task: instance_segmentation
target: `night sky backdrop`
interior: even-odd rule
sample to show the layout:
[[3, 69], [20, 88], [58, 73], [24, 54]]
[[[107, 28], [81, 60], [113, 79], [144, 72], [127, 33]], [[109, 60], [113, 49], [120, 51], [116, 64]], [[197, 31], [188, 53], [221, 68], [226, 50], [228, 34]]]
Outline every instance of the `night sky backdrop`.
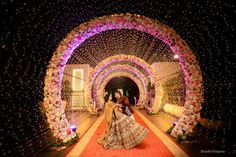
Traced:
[[[233, 89], [235, 82], [235, 73], [234, 75], [236, 57], [235, 56], [235, 28], [233, 18], [235, 19], [235, 6], [227, 1], [223, 0], [199, 0], [195, 2], [185, 0], [173, 2], [154, 0], [133, 1], [129, 0], [106, 0], [102, 1], [96, 0], [36, 0], [32, 1], [8, 0], [9, 1], [2, 0], [0, 5], [1, 19], [0, 44], [0, 66], [1, 64], [0, 93], [1, 102], [0, 113], [1, 124], [0, 131], [0, 144], [1, 150], [0, 154], [7, 155], [19, 152], [18, 156], [25, 154], [24, 149], [29, 149], [33, 152], [35, 146], [30, 146], [38, 141], [42, 143], [40, 136], [48, 130], [45, 118], [39, 108], [39, 104], [43, 99], [43, 95], [44, 79], [47, 66], [55, 50], [62, 39], [74, 28], [80, 24], [96, 17], [118, 13], [134, 13], [158, 20], [172, 28], [185, 40], [194, 52], [201, 67], [204, 83], [204, 90], [205, 103], [203, 104], [202, 117], [224, 120], [228, 123], [225, 130], [227, 138], [234, 137], [232, 120], [235, 116], [233, 100], [235, 96]], [[22, 144], [29, 146], [26, 148], [21, 147]]]

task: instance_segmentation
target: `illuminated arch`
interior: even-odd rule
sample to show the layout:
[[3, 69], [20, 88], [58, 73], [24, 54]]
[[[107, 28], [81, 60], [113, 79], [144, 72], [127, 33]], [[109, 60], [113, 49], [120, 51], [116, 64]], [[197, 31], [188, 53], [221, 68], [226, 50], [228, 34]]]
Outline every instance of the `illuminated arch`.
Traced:
[[[99, 76], [102, 71], [114, 63], [120, 64], [118, 63], [123, 62], [130, 62], [136, 64], [142, 68], [143, 70], [147, 72], [150, 77], [150, 78], [154, 84], [155, 88], [155, 97], [154, 104], [152, 110], [153, 113], [157, 113], [160, 108], [162, 95], [160, 94], [162, 90], [161, 91], [161, 86], [159, 82], [157, 80], [157, 75], [150, 65], [148, 64], [143, 60], [142, 59], [132, 55], [126, 55], [123, 54], [119, 55], [115, 55], [107, 58], [97, 65], [89, 75], [87, 85], [88, 83], [88, 88], [86, 91], [89, 93], [86, 93], [87, 100], [93, 100], [92, 94], [90, 94], [95, 92], [91, 90], [93, 90], [94, 82], [98, 76]], [[90, 111], [93, 111], [95, 109], [90, 109]], [[89, 106], [93, 106], [91, 103]]]
[[87, 39], [94, 35], [104, 31], [115, 29], [133, 29], [150, 34], [158, 38], [167, 44], [175, 54], [179, 55], [179, 61], [181, 64], [182, 69], [185, 75], [186, 93], [185, 109], [183, 117], [179, 118], [178, 124], [174, 128], [171, 134], [172, 136], [176, 137], [181, 134], [181, 130], [186, 134], [195, 126], [200, 115], [201, 105], [203, 101], [203, 90], [201, 70], [194, 54], [188, 46], [174, 30], [158, 21], [139, 15], [126, 13], [128, 14], [117, 14], [100, 17], [84, 23], [72, 30], [60, 44], [54, 53], [48, 67], [45, 78], [44, 97], [44, 103], [47, 113], [47, 118], [55, 137], [61, 139], [65, 142], [76, 135], [70, 130], [69, 125], [62, 108], [61, 93], [61, 83], [65, 66], [67, 61], [70, 57], [75, 48]]
[[[132, 80], [141, 80], [134, 83], [139, 84], [140, 84], [142, 91], [139, 91], [143, 93], [141, 100], [140, 98], [140, 102], [147, 98], [147, 79], [140, 71], [135, 68], [131, 66], [125, 65], [115, 65], [110, 67], [101, 73], [100, 74], [97, 78], [95, 82], [94, 80], [93, 86], [95, 83], [96, 88], [91, 92], [94, 93], [96, 101], [98, 96], [99, 97], [97, 93], [100, 93], [100, 95], [102, 94], [99, 89], [103, 81], [107, 79], [105, 78], [112, 74], [118, 72], [121, 74], [123, 73], [121, 72], [125, 72], [126, 75], [128, 75], [127, 72], [131, 74]], [[98, 104], [101, 104], [101, 101], [97, 101]], [[135, 78], [134, 76], [135, 74]], [[138, 83], [139, 82], [141, 83]], [[102, 97], [103, 99], [103, 96]]]
[[142, 102], [145, 98], [146, 100], [145, 90], [143, 85], [141, 81], [134, 76], [134, 75], [129, 72], [123, 71], [117, 71], [119, 72], [110, 73], [109, 76], [106, 77], [103, 81], [103, 83], [101, 83], [98, 89], [98, 93], [99, 93], [97, 97], [98, 103], [104, 104], [103, 98], [104, 94], [105, 87], [108, 82], [114, 78], [122, 76], [127, 77], [134, 81], [138, 87], [139, 89], [140, 95], [139, 99], [139, 103], [138, 103], [139, 105], [141, 101]]

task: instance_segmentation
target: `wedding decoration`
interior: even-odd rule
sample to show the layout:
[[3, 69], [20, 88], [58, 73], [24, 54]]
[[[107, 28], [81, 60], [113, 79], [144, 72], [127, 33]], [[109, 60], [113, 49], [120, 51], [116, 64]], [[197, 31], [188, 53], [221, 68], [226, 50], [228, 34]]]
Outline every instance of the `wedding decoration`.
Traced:
[[165, 112], [170, 113], [170, 114], [175, 116], [179, 118], [183, 116], [184, 108], [185, 107], [181, 106], [170, 104], [165, 104], [164, 107], [163, 106]]
[[[161, 104], [162, 94], [159, 93], [162, 93], [161, 84], [156, 80], [158, 80], [158, 76], [151, 66], [145, 62], [145, 61], [140, 58], [131, 55], [127, 55], [121, 54], [123, 55], [117, 55], [109, 57], [105, 59], [94, 68], [89, 77], [88, 77], [90, 81], [88, 81], [88, 92], [92, 92], [93, 87], [94, 82], [101, 72], [107, 67], [115, 63], [124, 62], [130, 62], [136, 64], [142, 68], [143, 70], [147, 72], [150, 77], [150, 78], [154, 83], [156, 96], [154, 102], [152, 109], [150, 109], [150, 113], [153, 114], [157, 113], [159, 111]], [[93, 99], [91, 93], [88, 93], [88, 97], [89, 99]], [[94, 94], [96, 92], [94, 91], [93, 91]]]
[[[120, 73], [122, 77], [123, 73], [128, 77], [132, 79], [138, 86], [141, 91], [140, 92], [140, 99], [143, 100], [141, 99], [148, 97], [146, 96], [148, 95], [144, 96], [144, 93], [147, 93], [147, 89], [146, 89], [145, 85], [147, 81], [147, 79], [140, 71], [135, 68], [131, 66], [126, 64], [127, 65], [119, 65], [111, 66], [108, 68], [102, 71], [96, 79], [93, 84], [94, 87], [93, 88], [92, 92], [94, 95], [94, 99], [96, 99], [97, 104], [104, 104], [100, 102], [102, 101], [98, 101], [99, 98], [103, 98], [101, 96], [97, 96], [97, 93], [105, 87], [106, 86], [101, 86], [101, 84], [105, 78], [106, 81], [108, 76], [109, 77], [111, 74], [118, 72], [120, 72]], [[119, 77], [119, 75], [112, 75], [113, 76]], [[130, 73], [130, 75], [128, 74], [126, 73]], [[100, 95], [102, 94], [104, 93], [100, 93]], [[107, 81], [106, 83], [108, 83]], [[142, 85], [142, 89], [141, 87]], [[89, 99], [91, 99], [90, 97]], [[139, 80], [141, 81], [138, 81]]]
[[[177, 125], [173, 129], [171, 133], [172, 137], [179, 137], [177, 136], [187, 134], [192, 131], [193, 128], [197, 123], [200, 116], [201, 104], [203, 101], [203, 87], [201, 71], [194, 54], [188, 46], [173, 29], [165, 25], [158, 21], [139, 15], [126, 13], [128, 14], [116, 14], [100, 17], [84, 23], [74, 29], [63, 39], [54, 53], [48, 67], [45, 78], [44, 97], [44, 105], [46, 109], [48, 121], [55, 137], [64, 141], [65, 142], [76, 136], [70, 128], [62, 107], [61, 94], [61, 83], [65, 66], [67, 61], [70, 57], [75, 48], [87, 39], [96, 34], [105, 31], [115, 29], [135, 29], [139, 31], [145, 32], [154, 36], [165, 42], [165, 43], [169, 45], [174, 54], [178, 55], [178, 59], [185, 75], [186, 93], [185, 110], [182, 117], [179, 120]], [[149, 71], [156, 84], [159, 82], [155, 78], [155, 74], [151, 72], [150, 68], [146, 67], [145, 63], [138, 59], [133, 57], [127, 56], [121, 59], [118, 56], [113, 59], [121, 60], [125, 59], [130, 61], [139, 63], [140, 66]], [[100, 71], [111, 61], [105, 60], [105, 64], [101, 63], [102, 66], [98, 66], [97, 71], [92, 78], [91, 84], [92, 83]], [[157, 112], [159, 108], [154, 108], [152, 112]], [[156, 85], [155, 89], [159, 89], [161, 85]], [[162, 100], [157, 96], [157, 101]], [[91, 104], [87, 105], [91, 107]]]

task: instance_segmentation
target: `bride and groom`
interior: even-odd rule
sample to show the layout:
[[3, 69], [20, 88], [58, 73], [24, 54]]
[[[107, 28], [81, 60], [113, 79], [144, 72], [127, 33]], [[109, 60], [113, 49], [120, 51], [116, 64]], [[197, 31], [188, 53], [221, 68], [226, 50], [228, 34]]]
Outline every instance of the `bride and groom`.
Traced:
[[112, 96], [107, 94], [104, 99], [105, 99], [105, 105], [104, 110], [105, 114], [105, 118], [107, 126], [104, 132], [98, 140], [98, 143], [102, 145], [105, 149], [129, 149], [134, 147], [143, 141], [143, 140], [147, 135], [149, 131], [134, 120], [133, 113], [131, 106], [127, 97], [122, 95], [119, 91], [116, 91], [115, 94], [117, 101], [115, 102]]

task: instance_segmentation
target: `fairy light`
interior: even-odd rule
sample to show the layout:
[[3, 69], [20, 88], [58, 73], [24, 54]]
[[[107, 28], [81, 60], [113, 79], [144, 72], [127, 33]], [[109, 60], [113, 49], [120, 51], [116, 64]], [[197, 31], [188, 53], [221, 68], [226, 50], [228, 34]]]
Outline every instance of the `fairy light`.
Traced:
[[[2, 149], [0, 153], [4, 156], [13, 156], [26, 154], [35, 151], [21, 146], [21, 141], [27, 141], [26, 146], [34, 146], [34, 143], [28, 139], [44, 134], [45, 129], [48, 128], [45, 113], [41, 112], [39, 108], [39, 102], [43, 101], [43, 92], [46, 70], [53, 53], [57, 47], [59, 42], [76, 26], [95, 17], [121, 12], [135, 12], [152, 18], [157, 19], [171, 27], [184, 39], [194, 52], [199, 63], [203, 76], [205, 104], [201, 104], [203, 108], [201, 112], [202, 117], [213, 119], [227, 120], [227, 124], [225, 127], [224, 135], [228, 133], [232, 128], [233, 124], [234, 107], [232, 101], [235, 78], [233, 69], [235, 69], [233, 50], [233, 43], [235, 35], [233, 32], [235, 27], [232, 20], [232, 13], [235, 7], [232, 3], [219, 0], [213, 1], [207, 0], [203, 3], [190, 1], [169, 3], [152, 0], [148, 0], [137, 3], [118, 1], [108, 1], [101, 3], [97, 1], [92, 2], [87, 0], [81, 1], [69, 1], [65, 2], [57, 1], [48, 1], [44, 0], [36, 3], [5, 1], [1, 1], [1, 10], [5, 16], [2, 17], [2, 30], [0, 33], [0, 39], [2, 51], [7, 56], [1, 57], [1, 62], [3, 66], [0, 84], [0, 92], [1, 98], [6, 102], [1, 104], [1, 120], [5, 122], [1, 127], [2, 134], [0, 136]], [[162, 42], [148, 35], [132, 30], [121, 30], [101, 33], [88, 39], [75, 50], [68, 63], [89, 63], [93, 68], [101, 60], [112, 55], [120, 53], [132, 54], [144, 59], [150, 64], [156, 61], [178, 61], [173, 56], [170, 49]], [[46, 142], [39, 138], [33, 141], [40, 143], [38, 146], [43, 146]], [[177, 82], [181, 82], [182, 79], [173, 79]], [[13, 155], [12, 147], [17, 155]], [[48, 133], [47, 131], [44, 136], [47, 137]], [[235, 145], [231, 147], [235, 151]], [[18, 155], [16, 150], [20, 150]]]

